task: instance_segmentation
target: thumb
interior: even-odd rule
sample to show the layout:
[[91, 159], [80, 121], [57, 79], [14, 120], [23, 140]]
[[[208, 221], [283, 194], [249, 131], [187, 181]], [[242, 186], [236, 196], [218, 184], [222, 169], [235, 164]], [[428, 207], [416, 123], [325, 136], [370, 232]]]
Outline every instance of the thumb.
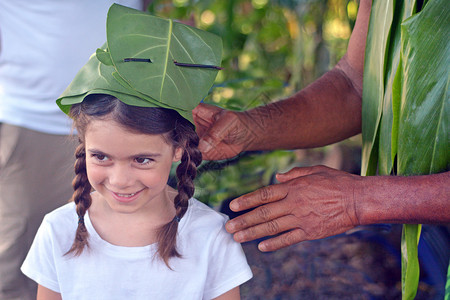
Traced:
[[219, 114], [216, 119], [207, 130], [202, 137], [199, 144], [199, 150], [203, 153], [207, 153], [212, 150], [220, 144], [228, 136], [233, 124], [233, 122], [227, 118], [226, 114]]
[[280, 182], [282, 183], [302, 176], [306, 176], [315, 173], [315, 171], [314, 167], [296, 167], [285, 173], [280, 173], [276, 174], [276, 179]]
[[196, 120], [203, 121], [209, 123], [210, 123], [215, 119], [215, 115], [221, 112], [223, 109], [217, 106], [204, 103], [200, 103], [193, 109], [192, 114], [193, 112], [194, 121], [198, 121]]

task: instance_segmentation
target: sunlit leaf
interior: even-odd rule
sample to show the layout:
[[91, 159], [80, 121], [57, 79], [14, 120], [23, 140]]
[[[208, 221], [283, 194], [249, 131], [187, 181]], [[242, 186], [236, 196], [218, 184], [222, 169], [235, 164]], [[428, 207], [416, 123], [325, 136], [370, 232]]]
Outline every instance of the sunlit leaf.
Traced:
[[402, 231], [401, 243], [402, 265], [402, 300], [410, 299], [414, 299], [416, 295], [419, 278], [418, 244], [420, 236], [421, 229], [421, 225], [413, 224], [404, 224]]
[[395, 157], [397, 153], [398, 125], [398, 111], [400, 100], [400, 91], [399, 87], [401, 75], [401, 69], [399, 69], [400, 61], [400, 50], [401, 32], [400, 28], [402, 21], [411, 16], [414, 8], [413, 1], [396, 1], [392, 25], [389, 35], [389, 43], [386, 55], [386, 64], [384, 72], [384, 94], [382, 112], [379, 128], [380, 132], [378, 148], [378, 171], [380, 175], [387, 175], [391, 174], [394, 164]]
[[[108, 48], [114, 65], [118, 73], [131, 87], [139, 92], [168, 105], [188, 110], [196, 106], [200, 100], [206, 96], [215, 79], [218, 69], [182, 67], [175, 65], [174, 61], [183, 63], [220, 66], [222, 49], [221, 39], [216, 35], [167, 19], [147, 15], [135, 10], [119, 5], [113, 5], [109, 11], [107, 22], [107, 34]], [[152, 62], [124, 62], [125, 58], [133, 58], [150, 59]]]
[[[215, 67], [221, 66], [222, 44], [219, 36], [167, 19], [159, 18], [143, 12], [115, 4], [109, 9], [107, 21], [107, 43], [96, 52], [79, 72], [70, 85], [64, 92], [57, 101], [62, 110], [67, 113], [71, 105], [82, 102], [87, 95], [95, 93], [103, 93], [115, 96], [127, 104], [148, 107], [161, 107], [175, 109], [184, 117], [192, 122], [192, 110], [208, 93], [213, 84], [218, 71]], [[196, 64], [189, 67], [179, 65], [175, 63]]]
[[444, 171], [448, 166], [450, 159], [450, 148], [448, 132], [450, 111], [449, 106], [449, 95], [450, 45], [449, 41], [450, 31], [450, 7], [447, 1], [439, 0], [430, 1], [421, 12], [405, 21], [402, 27], [402, 67], [403, 71], [400, 114], [399, 119], [398, 164], [398, 174], [405, 175], [428, 174]]
[[373, 1], [367, 39], [367, 44], [371, 46], [366, 47], [364, 73], [363, 93], [362, 120], [362, 129], [363, 141], [361, 175], [374, 175], [376, 171], [377, 149], [377, 141], [376, 139], [383, 108], [383, 103], [379, 99], [384, 99], [385, 89], [384, 79], [386, 59], [386, 53], [388, 50], [388, 38], [393, 18], [394, 0], [386, 1]]
[[[363, 154], [362, 175], [390, 174], [394, 171], [399, 175], [429, 174], [444, 171], [448, 168], [449, 161], [448, 117], [449, 113], [448, 102], [450, 98], [448, 93], [450, 61], [450, 45], [448, 41], [450, 34], [450, 13], [448, 3], [442, 0], [426, 1], [422, 11], [412, 16], [416, 5], [415, 0], [409, 1], [395, 1], [394, 16], [385, 6], [384, 1], [373, 1], [365, 61], [363, 104]], [[416, 294], [419, 277], [419, 269], [417, 245], [420, 234], [420, 225], [404, 225], [402, 240], [402, 283], [403, 299], [413, 299]], [[395, 158], [398, 166], [394, 169]], [[392, 23], [386, 22], [392, 19]]]
[[[448, 40], [450, 33], [450, 11], [447, 1], [434, 0], [429, 2], [421, 12], [408, 19], [402, 24], [401, 33], [401, 61], [400, 100], [398, 134], [398, 164], [397, 171], [399, 175], [412, 175], [438, 173], [447, 169], [449, 162], [449, 141], [448, 137], [449, 95], [450, 44]], [[404, 224], [402, 239], [402, 289], [403, 299], [415, 299], [419, 278], [419, 263], [417, 259], [417, 245], [420, 234], [420, 225]]]

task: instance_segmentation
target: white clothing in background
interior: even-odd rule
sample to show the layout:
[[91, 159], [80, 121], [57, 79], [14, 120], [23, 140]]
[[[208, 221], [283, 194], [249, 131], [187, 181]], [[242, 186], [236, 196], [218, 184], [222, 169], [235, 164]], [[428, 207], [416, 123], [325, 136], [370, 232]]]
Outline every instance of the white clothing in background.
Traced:
[[107, 11], [114, 2], [139, 9], [144, 8], [141, 0], [103, 0], [99, 1], [95, 0], [35, 0], [31, 1], [19, 0], [1, 0], [0, 5], [0, 123], [6, 123], [46, 133], [66, 135], [70, 133], [71, 125], [69, 118], [58, 108], [55, 101], [70, 83], [78, 71], [88, 60], [91, 54], [106, 41], [106, 34], [105, 23]]

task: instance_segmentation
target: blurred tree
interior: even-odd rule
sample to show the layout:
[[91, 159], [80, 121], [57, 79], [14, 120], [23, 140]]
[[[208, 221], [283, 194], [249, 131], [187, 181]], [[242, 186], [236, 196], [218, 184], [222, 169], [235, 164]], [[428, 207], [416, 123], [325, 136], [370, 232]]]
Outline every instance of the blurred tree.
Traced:
[[[335, 65], [345, 53], [349, 36], [355, 20], [358, 5], [356, 1], [340, 0], [231, 0], [227, 1], [211, 0], [154, 0], [149, 7], [149, 11], [155, 15], [186, 21], [194, 21], [196, 27], [215, 33], [223, 38], [224, 50], [222, 66], [224, 70], [220, 71], [210, 94], [204, 101], [235, 110], [241, 110], [262, 105], [287, 96], [307, 85]], [[225, 199], [246, 193], [271, 182], [274, 172], [287, 170], [291, 166], [298, 163], [296, 154], [292, 151], [276, 151], [269, 153], [252, 153], [231, 161], [213, 162], [206, 162], [201, 166], [197, 184], [196, 198], [213, 205]]]

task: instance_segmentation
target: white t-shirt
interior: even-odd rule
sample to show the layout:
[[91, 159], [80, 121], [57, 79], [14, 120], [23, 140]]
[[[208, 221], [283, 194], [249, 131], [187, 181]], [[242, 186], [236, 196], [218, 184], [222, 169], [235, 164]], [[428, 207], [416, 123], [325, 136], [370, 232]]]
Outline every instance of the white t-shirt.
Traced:
[[61, 294], [64, 300], [101, 299], [109, 300], [118, 299], [212, 299], [249, 280], [253, 276], [241, 246], [233, 240], [231, 235], [225, 231], [224, 225], [228, 218], [195, 199], [191, 199], [186, 213], [180, 222], [178, 231], [177, 248], [183, 258], [173, 258], [168, 262], [173, 270], [168, 269], [164, 262], [157, 257], [152, 259], [156, 249], [156, 244], [143, 247], [125, 247], [112, 245], [101, 238], [96, 232], [87, 213], [84, 220], [90, 236], [89, 241], [90, 248], [84, 250], [80, 257], [63, 256], [72, 245], [77, 225], [77, 217], [74, 203], [67, 204], [46, 215], [39, 229], [29, 253], [21, 268], [23, 273], [41, 285]]
[[0, 122], [7, 123], [50, 134], [69, 134], [71, 129], [70, 119], [56, 106], [56, 100], [70, 83], [78, 71], [88, 60], [91, 54], [106, 42], [106, 17], [108, 9], [114, 2], [138, 9], [143, 9], [142, 0], [63, 0], [59, 1], [51, 0], [0, 0]]

